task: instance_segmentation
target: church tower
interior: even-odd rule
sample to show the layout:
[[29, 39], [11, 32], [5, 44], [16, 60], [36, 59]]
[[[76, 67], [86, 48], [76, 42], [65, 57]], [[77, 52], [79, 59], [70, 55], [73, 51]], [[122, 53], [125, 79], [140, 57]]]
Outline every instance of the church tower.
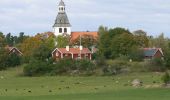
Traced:
[[55, 24], [53, 25], [54, 31], [55, 36], [62, 35], [66, 34], [71, 35], [71, 26], [66, 13], [65, 10], [65, 2], [64, 4], [63, 0], [61, 0], [58, 7], [58, 14], [55, 21]]

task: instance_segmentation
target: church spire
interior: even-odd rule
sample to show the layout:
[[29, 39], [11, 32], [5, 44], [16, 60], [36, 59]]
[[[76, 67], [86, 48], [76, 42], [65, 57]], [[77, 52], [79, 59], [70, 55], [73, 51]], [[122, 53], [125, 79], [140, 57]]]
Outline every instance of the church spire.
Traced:
[[59, 11], [60, 13], [64, 13], [65, 11], [65, 2], [64, 4], [63, 0], [61, 0], [59, 4]]
[[53, 27], [54, 28], [54, 32], [56, 36], [61, 35], [67, 34], [70, 35], [71, 33], [71, 26], [69, 20], [65, 11], [65, 2], [64, 4], [63, 0], [61, 0], [58, 6], [59, 9], [57, 17], [55, 21], [55, 23]]

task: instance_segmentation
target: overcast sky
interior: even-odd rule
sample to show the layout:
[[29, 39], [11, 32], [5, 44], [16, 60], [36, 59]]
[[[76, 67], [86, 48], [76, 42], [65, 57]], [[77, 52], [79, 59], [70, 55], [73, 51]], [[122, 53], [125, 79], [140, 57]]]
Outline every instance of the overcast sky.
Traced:
[[[72, 31], [96, 31], [100, 25], [108, 26], [109, 28], [120, 27], [128, 28], [130, 31], [134, 31], [140, 29], [144, 30], [150, 35], [156, 36], [163, 32], [165, 33], [165, 35], [170, 37], [170, 0], [64, 0], [68, 17], [72, 26]], [[0, 0], [0, 31], [7, 33], [11, 32], [12, 34], [16, 35], [20, 32], [24, 32], [28, 35], [34, 35], [39, 32], [52, 31], [52, 27], [54, 23], [55, 19], [57, 15], [58, 4], [60, 0]]]

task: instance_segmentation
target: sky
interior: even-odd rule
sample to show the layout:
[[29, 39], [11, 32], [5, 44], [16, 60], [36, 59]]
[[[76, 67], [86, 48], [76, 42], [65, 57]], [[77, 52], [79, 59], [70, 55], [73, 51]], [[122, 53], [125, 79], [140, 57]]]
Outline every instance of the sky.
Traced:
[[[110, 28], [121, 27], [128, 29], [132, 32], [141, 29], [145, 31], [150, 35], [157, 36], [163, 32], [166, 37], [170, 37], [170, 0], [63, 0], [66, 5], [66, 11], [69, 19], [72, 26], [72, 31], [97, 31], [100, 25], [106, 26]], [[0, 0], [0, 31], [6, 34], [10, 32], [14, 35], [18, 35], [21, 31], [28, 35], [34, 35], [38, 33], [49, 31], [53, 31], [52, 27], [56, 18], [58, 11], [58, 4], [60, 0]]]

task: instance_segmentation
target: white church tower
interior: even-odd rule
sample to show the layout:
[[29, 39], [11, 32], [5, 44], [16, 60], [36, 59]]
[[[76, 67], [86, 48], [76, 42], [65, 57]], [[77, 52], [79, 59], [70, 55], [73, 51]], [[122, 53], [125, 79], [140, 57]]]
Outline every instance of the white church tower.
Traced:
[[55, 21], [55, 24], [53, 25], [54, 31], [55, 36], [69, 34], [67, 35], [71, 35], [71, 26], [66, 13], [65, 10], [65, 2], [64, 4], [63, 0], [61, 0], [58, 7], [58, 13], [57, 17]]

